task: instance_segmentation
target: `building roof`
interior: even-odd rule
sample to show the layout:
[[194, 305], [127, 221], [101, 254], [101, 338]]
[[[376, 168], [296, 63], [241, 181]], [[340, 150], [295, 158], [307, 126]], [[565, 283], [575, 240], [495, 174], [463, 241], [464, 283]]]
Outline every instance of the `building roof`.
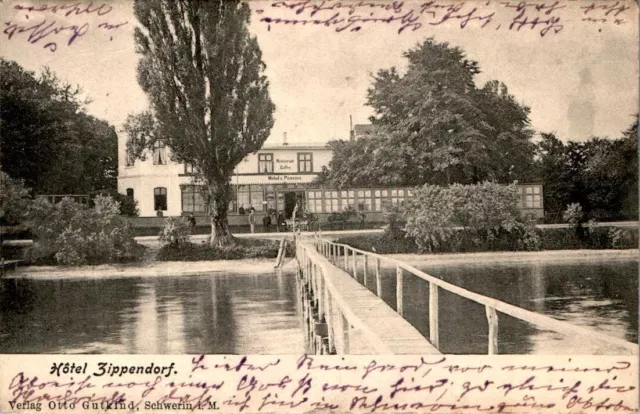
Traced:
[[280, 143], [271, 143], [267, 142], [262, 146], [261, 150], [276, 150], [274, 149], [283, 150], [290, 149], [294, 150], [309, 149], [329, 149], [328, 145], [327, 143], [311, 142], [291, 142], [286, 144]]

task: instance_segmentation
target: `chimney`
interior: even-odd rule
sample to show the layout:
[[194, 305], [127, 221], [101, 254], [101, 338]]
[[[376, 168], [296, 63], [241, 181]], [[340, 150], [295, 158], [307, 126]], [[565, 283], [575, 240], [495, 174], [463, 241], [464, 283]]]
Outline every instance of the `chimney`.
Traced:
[[287, 146], [288, 145], [287, 140], [287, 134], [285, 131], [283, 134], [283, 146]]
[[354, 141], [355, 139], [355, 132], [353, 128], [352, 115], [350, 115], [350, 141]]

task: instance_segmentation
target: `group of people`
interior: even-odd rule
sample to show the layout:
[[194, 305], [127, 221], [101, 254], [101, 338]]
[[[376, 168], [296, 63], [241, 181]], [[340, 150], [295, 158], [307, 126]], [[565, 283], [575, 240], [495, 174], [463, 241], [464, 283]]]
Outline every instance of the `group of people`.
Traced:
[[[240, 215], [246, 215], [248, 212], [248, 220], [251, 233], [255, 233], [256, 217], [256, 210], [252, 205], [245, 209], [243, 205], [241, 205], [238, 210]], [[268, 233], [271, 229], [272, 221], [272, 213], [267, 213], [262, 220], [263, 227]], [[187, 218], [191, 228], [191, 232], [194, 233], [196, 228], [196, 219], [193, 213], [190, 213]], [[284, 214], [281, 211], [277, 217], [277, 227], [286, 227], [286, 222]], [[293, 217], [296, 218], [301, 207], [299, 204], [294, 208]]]
[[[246, 210], [242, 204], [238, 209], [239, 215], [244, 215], [248, 213], [248, 220], [250, 227], [251, 234], [255, 232], [256, 218], [255, 214], [256, 210], [253, 206], [248, 207]], [[272, 216], [269, 212], [262, 218], [262, 223], [266, 232], [270, 231], [272, 223]], [[281, 212], [277, 219], [277, 225], [279, 226], [285, 224], [285, 220], [284, 216]]]

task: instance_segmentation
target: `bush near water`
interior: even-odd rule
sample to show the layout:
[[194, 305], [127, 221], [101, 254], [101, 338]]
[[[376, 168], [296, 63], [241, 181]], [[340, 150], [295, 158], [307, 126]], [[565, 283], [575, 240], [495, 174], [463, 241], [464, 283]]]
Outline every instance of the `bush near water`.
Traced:
[[[207, 241], [198, 244], [190, 242], [181, 244], [166, 244], [161, 248], [156, 257], [157, 261], [196, 261], [219, 260], [232, 260], [262, 258], [274, 259], [277, 258], [280, 242], [276, 240], [236, 238], [234, 245], [221, 247], [211, 247]], [[294, 248], [291, 243], [287, 243], [286, 257], [294, 257], [295, 253]]]
[[516, 185], [506, 186], [486, 182], [478, 185], [463, 185], [455, 184], [448, 187], [426, 185], [415, 190], [415, 196], [404, 208], [395, 206], [386, 210], [385, 217], [387, 225], [383, 235], [362, 235], [342, 238], [337, 241], [364, 250], [374, 250], [381, 254], [404, 253], [426, 253], [504, 251], [521, 251], [571, 249], [625, 249], [638, 247], [638, 228], [599, 227], [592, 223], [585, 227], [581, 207], [577, 204], [568, 205], [565, 217], [571, 227], [538, 229], [533, 222], [520, 218], [517, 207]]
[[120, 215], [120, 204], [110, 197], [96, 196], [93, 207], [73, 202], [71, 199], [65, 199], [54, 205], [43, 199], [36, 199], [29, 206], [26, 216], [30, 230], [35, 236], [35, 242], [29, 253], [36, 263], [55, 263], [63, 265], [80, 265], [127, 261], [138, 258], [141, 248], [134, 240], [131, 226], [126, 217]]
[[[562, 228], [555, 228], [537, 229], [536, 233], [540, 236], [540, 250], [604, 249], [633, 249], [638, 248], [638, 228], [595, 227], [588, 232], [589, 236], [581, 240], [572, 229]], [[394, 237], [386, 232], [381, 235], [377, 234], [365, 234], [340, 238], [335, 242], [349, 245], [355, 248], [367, 251], [374, 251], [379, 254], [424, 253], [411, 237]], [[432, 253], [456, 253], [502, 251], [521, 251], [525, 250], [504, 240], [499, 240], [491, 245], [480, 245], [472, 240], [466, 239], [462, 236], [463, 242], [454, 249], [451, 245], [444, 245]]]

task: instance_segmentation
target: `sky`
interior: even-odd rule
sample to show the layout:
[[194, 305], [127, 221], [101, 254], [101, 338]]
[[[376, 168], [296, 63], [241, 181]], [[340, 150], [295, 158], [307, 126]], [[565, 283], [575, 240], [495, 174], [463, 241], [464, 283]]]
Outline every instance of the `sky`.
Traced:
[[[526, 10], [529, 17], [559, 16], [563, 30], [540, 35], [540, 29], [506, 30], [500, 26], [512, 21], [516, 9], [497, 1], [482, 2], [481, 12], [496, 12], [490, 25], [481, 30], [481, 21], [471, 22], [462, 30], [459, 20], [429, 26], [431, 14], [421, 15], [422, 28], [398, 32], [399, 24], [373, 23], [362, 24], [360, 30], [336, 32], [337, 26], [266, 23], [263, 18], [300, 19], [327, 18], [338, 12], [347, 19], [353, 15], [388, 16], [390, 12], [369, 7], [350, 13], [348, 9], [321, 10], [313, 18], [309, 9], [273, 7], [277, 2], [253, 1], [250, 30], [257, 36], [267, 68], [271, 96], [276, 106], [275, 121], [269, 141], [279, 142], [286, 131], [289, 142], [324, 142], [337, 138], [348, 139], [350, 114], [354, 123], [366, 123], [373, 110], [365, 104], [367, 91], [377, 70], [394, 66], [402, 69], [405, 63], [402, 53], [428, 37], [462, 48], [470, 59], [478, 61], [482, 72], [477, 78], [479, 86], [491, 78], [504, 82], [518, 101], [530, 107], [531, 126], [538, 132], [556, 132], [562, 140], [586, 140], [589, 136], [616, 137], [629, 126], [638, 110], [638, 76], [637, 11], [634, 3], [628, 3], [631, 9], [618, 13], [619, 24], [614, 24], [614, 15], [619, 11], [595, 7], [588, 10], [582, 5], [594, 2], [567, 2], [564, 9], [552, 10], [550, 14]], [[133, 30], [136, 24], [131, 1], [113, 1], [94, 12], [65, 15], [71, 8], [52, 9], [47, 3], [10, 1], [0, 4], [5, 29], [0, 41], [0, 55], [32, 71], [48, 66], [67, 82], [80, 85], [91, 101], [87, 112], [120, 127], [129, 114], [147, 109], [147, 100], [136, 80], [137, 57], [133, 40]], [[44, 20], [55, 27], [67, 29], [38, 40], [33, 26]], [[421, 3], [405, 1], [401, 13], [419, 12]], [[67, 45], [72, 33], [70, 24], [87, 31]], [[460, 15], [471, 7], [468, 1]], [[102, 3], [94, 2], [94, 10]], [[444, 12], [437, 9], [439, 19]], [[107, 28], [105, 24], [122, 26]], [[59, 1], [58, 6], [70, 5]]]

